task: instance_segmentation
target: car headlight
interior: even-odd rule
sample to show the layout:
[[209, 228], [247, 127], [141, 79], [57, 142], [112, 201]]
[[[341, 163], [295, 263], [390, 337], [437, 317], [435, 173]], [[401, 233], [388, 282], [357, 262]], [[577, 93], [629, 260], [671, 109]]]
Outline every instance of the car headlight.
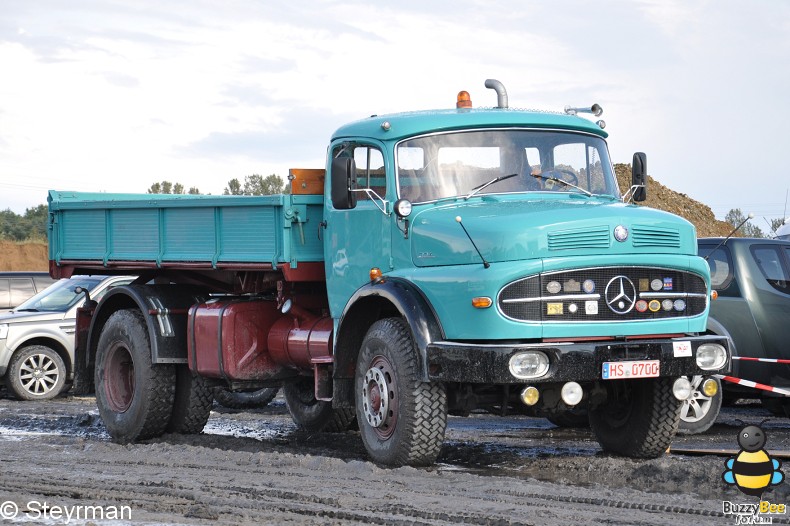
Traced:
[[9, 328], [9, 324], [0, 324], [0, 339], [6, 339], [8, 335]]

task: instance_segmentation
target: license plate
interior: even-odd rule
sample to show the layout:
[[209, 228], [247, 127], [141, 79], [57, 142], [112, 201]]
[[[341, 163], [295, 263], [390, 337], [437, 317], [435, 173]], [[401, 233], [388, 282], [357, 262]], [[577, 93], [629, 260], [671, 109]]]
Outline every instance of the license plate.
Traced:
[[658, 377], [660, 372], [660, 360], [641, 360], [637, 361], [603, 362], [602, 377], [604, 380]]

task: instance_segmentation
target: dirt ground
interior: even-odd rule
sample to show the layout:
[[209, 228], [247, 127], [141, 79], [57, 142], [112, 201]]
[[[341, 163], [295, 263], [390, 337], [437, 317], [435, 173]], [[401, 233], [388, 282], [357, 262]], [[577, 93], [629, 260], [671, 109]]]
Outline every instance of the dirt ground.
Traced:
[[0, 240], [0, 271], [48, 271], [48, 265], [47, 244], [34, 242], [18, 243], [12, 241]]
[[[444, 448], [435, 467], [384, 469], [368, 461], [358, 433], [304, 435], [296, 429], [279, 397], [268, 408], [238, 413], [216, 405], [203, 435], [169, 435], [139, 444], [121, 445], [110, 442], [91, 397], [64, 397], [48, 402], [22, 402], [0, 398], [0, 517], [7, 523], [106, 525], [409, 524], [498, 524], [559, 525], [590, 524], [666, 525], [736, 524], [736, 517], [723, 515], [723, 501], [757, 503], [722, 481], [726, 457], [668, 454], [658, 459], [644, 461], [619, 458], [602, 453], [588, 429], [562, 430], [542, 419], [477, 415], [467, 418], [451, 417]], [[676, 438], [673, 447], [709, 447], [737, 449], [736, 434], [743, 423], [759, 423], [769, 416], [758, 404], [726, 408], [709, 435]], [[762, 424], [768, 435], [767, 450], [776, 456], [790, 450], [790, 421], [774, 418]], [[790, 488], [786, 482], [766, 490], [762, 498], [773, 503], [789, 503]], [[790, 523], [788, 515], [775, 515], [773, 523]], [[45, 501], [50, 508], [49, 516], [42, 510]]]

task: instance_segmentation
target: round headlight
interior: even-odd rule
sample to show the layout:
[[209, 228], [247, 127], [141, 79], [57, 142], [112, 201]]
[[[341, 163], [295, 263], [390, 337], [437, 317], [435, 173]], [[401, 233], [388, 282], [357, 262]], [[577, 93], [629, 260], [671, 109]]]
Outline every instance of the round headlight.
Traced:
[[395, 202], [394, 208], [395, 212], [400, 218], [404, 218], [409, 216], [412, 212], [412, 204], [409, 200], [405, 199], [401, 199]]

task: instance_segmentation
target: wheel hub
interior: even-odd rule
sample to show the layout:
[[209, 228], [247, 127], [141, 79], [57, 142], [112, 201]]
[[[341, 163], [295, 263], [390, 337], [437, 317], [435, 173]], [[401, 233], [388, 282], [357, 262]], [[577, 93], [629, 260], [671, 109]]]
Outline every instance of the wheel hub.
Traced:
[[36, 354], [25, 360], [20, 369], [19, 378], [24, 389], [28, 392], [35, 395], [46, 395], [53, 387], [57, 383], [59, 372], [53, 361], [44, 354]]
[[366, 373], [363, 382], [363, 406], [366, 419], [371, 426], [375, 428], [381, 427], [385, 420], [389, 412], [389, 391], [386, 379], [380, 368], [372, 367]]

